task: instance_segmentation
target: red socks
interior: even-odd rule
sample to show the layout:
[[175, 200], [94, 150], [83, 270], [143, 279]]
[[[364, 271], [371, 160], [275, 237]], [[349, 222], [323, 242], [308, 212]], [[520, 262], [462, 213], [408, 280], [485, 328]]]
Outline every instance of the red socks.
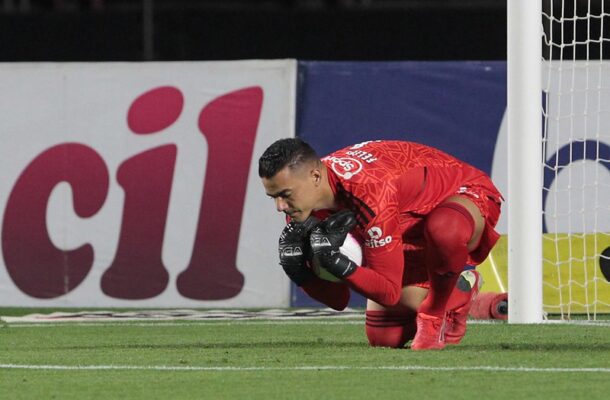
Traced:
[[406, 312], [402, 314], [389, 313], [384, 311], [366, 311], [366, 332], [370, 345], [376, 347], [384, 347], [399, 348], [404, 347], [407, 341], [411, 340], [415, 335], [416, 331], [415, 316], [415, 312]]
[[441, 204], [428, 215], [425, 222], [426, 252], [426, 262], [430, 283], [430, 291], [417, 311], [444, 319], [448, 301], [459, 277], [467, 261], [469, 252], [467, 246], [472, 236], [474, 229], [474, 220], [466, 208], [457, 203], [450, 202]]
[[458, 278], [456, 285], [452, 290], [446, 306], [446, 310], [449, 311], [454, 310], [465, 305], [471, 301], [473, 297], [473, 293], [478, 293], [478, 288], [474, 289], [474, 285], [479, 285], [479, 283], [474, 277], [474, 282], [470, 282], [464, 278], [464, 274], [461, 274]]

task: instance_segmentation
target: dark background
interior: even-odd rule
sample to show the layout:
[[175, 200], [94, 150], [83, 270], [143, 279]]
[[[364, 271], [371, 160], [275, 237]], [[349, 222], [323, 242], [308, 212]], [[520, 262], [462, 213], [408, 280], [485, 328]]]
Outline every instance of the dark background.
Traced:
[[506, 51], [506, 0], [350, 0], [268, 1], [210, 0], [0, 0], [0, 61], [130, 61], [153, 60], [211, 60], [293, 58], [308, 60], [466, 60], [471, 59], [504, 60]]
[[[157, 0], [0, 0], [0, 61], [130, 61], [163, 60], [217, 60], [295, 58], [302, 60], [362, 60], [506, 60], [506, 0]], [[545, 14], [541, 19], [546, 38], [565, 46], [551, 46], [553, 58], [610, 58], [610, 33], [599, 33], [602, 23], [610, 27], [610, 17], [584, 18], [589, 13], [598, 14], [603, 2], [606, 10], [610, 10], [610, 0], [540, 0]], [[543, 56], [548, 59], [551, 51], [547, 47]]]

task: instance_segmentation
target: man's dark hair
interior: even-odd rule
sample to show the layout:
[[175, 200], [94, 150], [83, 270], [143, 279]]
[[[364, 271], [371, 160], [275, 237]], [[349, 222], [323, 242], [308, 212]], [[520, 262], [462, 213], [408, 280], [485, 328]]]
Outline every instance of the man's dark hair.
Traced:
[[277, 174], [282, 169], [287, 166], [294, 168], [303, 163], [309, 161], [319, 161], [319, 157], [310, 145], [298, 138], [287, 138], [278, 140], [268, 147], [259, 159], [259, 177], [264, 178], [271, 178]]

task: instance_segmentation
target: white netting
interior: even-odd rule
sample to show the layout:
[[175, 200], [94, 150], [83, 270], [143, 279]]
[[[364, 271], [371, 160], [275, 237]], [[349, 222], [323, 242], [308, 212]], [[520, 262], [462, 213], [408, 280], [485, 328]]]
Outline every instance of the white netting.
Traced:
[[610, 0], [543, 0], [543, 70], [542, 83], [544, 92], [543, 105], [544, 127], [543, 136], [544, 183], [543, 202], [543, 227], [545, 231], [543, 245], [543, 272], [544, 278], [543, 299], [545, 311], [569, 318], [573, 314], [585, 314], [590, 319], [595, 319], [598, 313], [610, 313], [610, 187]]

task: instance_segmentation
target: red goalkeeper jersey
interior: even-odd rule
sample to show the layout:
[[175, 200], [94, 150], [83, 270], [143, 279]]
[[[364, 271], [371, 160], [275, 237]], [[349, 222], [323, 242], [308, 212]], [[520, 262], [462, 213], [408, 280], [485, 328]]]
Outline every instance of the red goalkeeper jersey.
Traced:
[[[425, 265], [405, 265], [405, 255], [409, 250], [421, 248], [423, 244], [423, 217], [449, 196], [482, 188], [499, 203], [500, 195], [485, 173], [437, 149], [420, 144], [402, 141], [368, 141], [339, 150], [321, 159], [328, 169], [329, 181], [340, 209], [351, 209], [356, 215], [358, 224], [352, 233], [363, 246], [363, 268], [359, 268], [345, 280], [349, 286], [366, 297], [384, 305], [392, 305], [398, 302], [405, 279], [405, 269], [413, 268], [422, 269], [425, 277]], [[316, 299], [323, 287], [328, 290], [328, 283], [317, 280], [303, 288]], [[313, 214], [322, 219], [328, 215], [328, 210], [317, 210]], [[483, 262], [474, 258], [473, 262]]]

